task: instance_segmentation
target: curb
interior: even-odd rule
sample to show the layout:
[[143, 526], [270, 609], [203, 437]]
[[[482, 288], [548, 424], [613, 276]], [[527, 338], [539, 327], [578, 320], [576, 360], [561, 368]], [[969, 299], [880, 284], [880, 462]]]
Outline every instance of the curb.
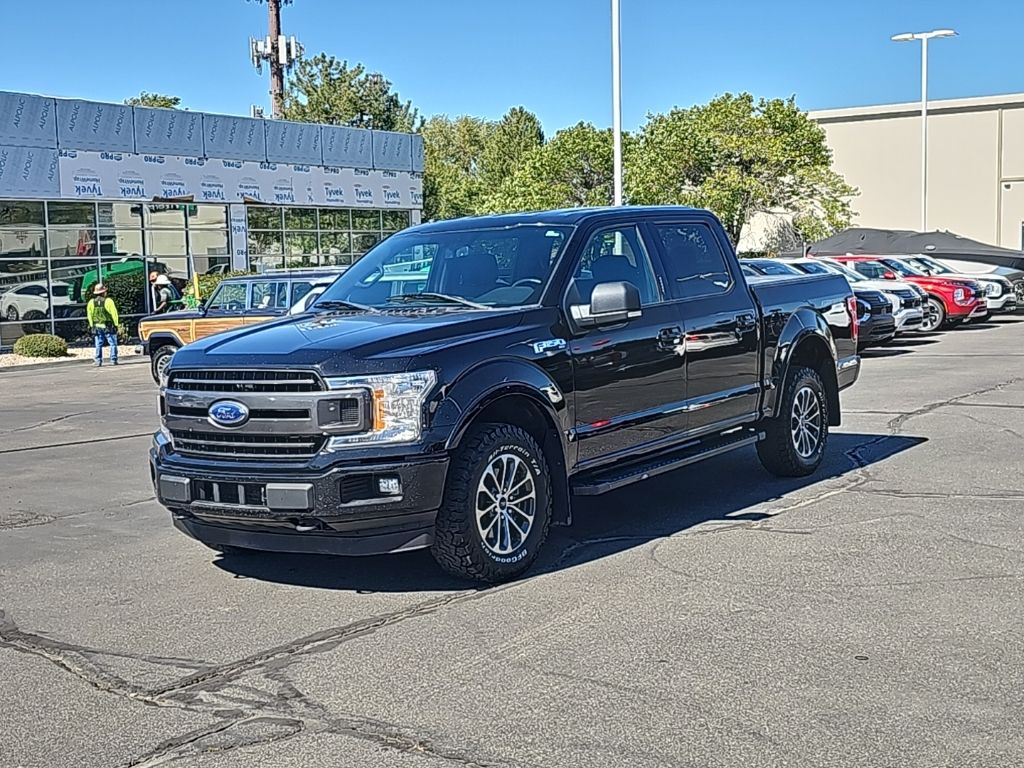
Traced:
[[[87, 364], [91, 367], [94, 362], [93, 358], [75, 358], [73, 359], [54, 361], [45, 363], [16, 365], [0, 368], [0, 376], [8, 375], [12, 373], [25, 372], [65, 367], [70, 367]], [[148, 358], [142, 355], [134, 356], [119, 361], [118, 367], [148, 363]]]

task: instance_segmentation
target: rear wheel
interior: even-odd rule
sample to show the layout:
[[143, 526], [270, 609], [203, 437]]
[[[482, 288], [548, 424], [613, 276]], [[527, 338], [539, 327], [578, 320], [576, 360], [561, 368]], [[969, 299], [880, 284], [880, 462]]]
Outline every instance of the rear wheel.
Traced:
[[461, 578], [493, 583], [510, 580], [521, 574], [533, 563], [548, 533], [551, 516], [551, 482], [547, 460], [538, 444], [524, 429], [508, 424], [483, 424], [468, 434], [453, 457], [448, 473], [443, 501], [437, 517], [431, 553], [445, 571]]
[[943, 327], [946, 322], [946, 312], [942, 302], [934, 297], [928, 297], [925, 308], [924, 317], [920, 329], [923, 332], [930, 332], [935, 331]]
[[151, 353], [151, 373], [155, 382], [160, 383], [163, 373], [170, 361], [177, 348], [172, 345], [164, 345]]
[[799, 477], [809, 475], [817, 469], [823, 458], [828, 439], [828, 405], [823, 383], [815, 370], [805, 367], [795, 367], [788, 372], [778, 416], [768, 421], [765, 428], [766, 438], [757, 444], [758, 456], [763, 466], [772, 474], [785, 477]]

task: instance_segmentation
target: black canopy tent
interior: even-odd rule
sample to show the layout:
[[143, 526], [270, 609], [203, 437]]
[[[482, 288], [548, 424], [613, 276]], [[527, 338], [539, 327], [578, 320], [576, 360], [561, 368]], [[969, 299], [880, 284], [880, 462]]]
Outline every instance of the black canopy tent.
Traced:
[[857, 255], [925, 255], [985, 263], [1024, 270], [1024, 252], [991, 245], [960, 236], [950, 232], [933, 232], [923, 233], [907, 230], [892, 230], [865, 228], [850, 228], [811, 245], [811, 253], [818, 256]]

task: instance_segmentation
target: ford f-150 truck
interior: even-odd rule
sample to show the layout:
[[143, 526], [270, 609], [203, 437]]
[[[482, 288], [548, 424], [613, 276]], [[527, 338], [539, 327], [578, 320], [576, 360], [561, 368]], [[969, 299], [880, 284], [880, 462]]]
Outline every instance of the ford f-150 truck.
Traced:
[[[746, 278], [720, 223], [706, 211], [673, 207], [619, 207], [477, 217], [415, 226], [380, 243], [328, 288], [307, 313], [208, 337], [180, 349], [165, 369], [159, 398], [161, 421], [149, 458], [157, 495], [179, 529], [218, 551], [238, 549], [359, 555], [429, 547], [442, 568], [460, 576], [491, 583], [512, 578], [530, 567], [553, 524], [570, 524], [573, 498], [607, 492], [736, 449], [754, 445], [765, 468], [780, 476], [802, 476], [814, 472], [824, 456], [830, 427], [840, 424], [840, 391], [858, 378], [856, 304], [847, 280], [836, 274]], [[385, 276], [421, 264], [425, 282], [396, 294]]]

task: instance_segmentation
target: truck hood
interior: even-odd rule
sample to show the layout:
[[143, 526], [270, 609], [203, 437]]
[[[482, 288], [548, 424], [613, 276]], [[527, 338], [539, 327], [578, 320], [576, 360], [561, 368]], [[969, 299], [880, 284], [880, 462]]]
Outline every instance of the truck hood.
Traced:
[[411, 359], [438, 348], [499, 335], [520, 324], [523, 312], [514, 309], [488, 310], [434, 309], [420, 310], [410, 308], [363, 312], [297, 315], [213, 335], [184, 347], [174, 355], [171, 367], [279, 365], [319, 368], [324, 375], [370, 374], [404, 370]]

